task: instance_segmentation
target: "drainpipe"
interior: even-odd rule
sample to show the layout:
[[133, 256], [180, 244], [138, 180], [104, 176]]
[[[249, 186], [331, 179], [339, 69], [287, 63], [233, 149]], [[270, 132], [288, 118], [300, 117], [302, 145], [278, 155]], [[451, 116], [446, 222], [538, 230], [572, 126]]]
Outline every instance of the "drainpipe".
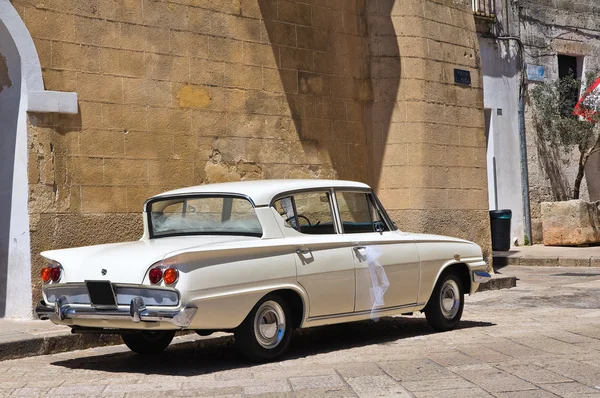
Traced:
[[527, 159], [526, 133], [525, 118], [525, 84], [526, 69], [524, 59], [524, 46], [520, 38], [509, 36], [495, 38], [498, 40], [503, 40], [508, 41], [513, 40], [518, 43], [519, 52], [519, 56], [521, 63], [521, 79], [519, 89], [519, 102], [518, 117], [519, 125], [520, 147], [521, 178], [522, 186], [522, 194], [523, 210], [525, 226], [525, 232], [531, 246], [533, 242], [531, 224], [531, 216], [529, 190], [529, 183]]
[[523, 199], [524, 222], [525, 222], [526, 235], [529, 240], [529, 245], [533, 244], [530, 209], [529, 184], [527, 158], [526, 136], [525, 123], [525, 108], [523, 94], [521, 92], [519, 99], [519, 124], [520, 144], [521, 166], [522, 195]]

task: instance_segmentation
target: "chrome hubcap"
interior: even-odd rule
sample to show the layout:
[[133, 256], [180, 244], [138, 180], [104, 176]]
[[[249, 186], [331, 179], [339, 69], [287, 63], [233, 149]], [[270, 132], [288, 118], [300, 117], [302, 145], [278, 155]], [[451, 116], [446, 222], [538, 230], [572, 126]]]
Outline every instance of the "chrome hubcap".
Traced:
[[440, 305], [442, 313], [445, 318], [450, 320], [454, 318], [457, 314], [459, 310], [461, 297], [460, 296], [460, 291], [457, 284], [454, 280], [448, 280], [443, 284], [441, 291], [440, 299], [442, 304]]
[[261, 346], [268, 349], [272, 349], [278, 346], [284, 337], [286, 329], [285, 315], [281, 306], [276, 301], [266, 301], [261, 305], [256, 313], [254, 320], [254, 330], [256, 339]]

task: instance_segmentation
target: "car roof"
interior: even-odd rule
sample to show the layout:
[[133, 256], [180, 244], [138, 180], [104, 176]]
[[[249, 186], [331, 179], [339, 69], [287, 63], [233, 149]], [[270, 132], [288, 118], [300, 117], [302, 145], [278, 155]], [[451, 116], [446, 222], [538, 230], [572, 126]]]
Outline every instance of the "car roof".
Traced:
[[272, 199], [279, 194], [291, 191], [323, 188], [370, 189], [368, 185], [363, 183], [351, 181], [314, 179], [275, 179], [271, 180], [258, 180], [231, 182], [201, 185], [178, 189], [162, 193], [152, 198], [159, 198], [165, 196], [215, 193], [224, 194], [235, 194], [247, 196], [253, 201], [256, 206], [264, 206], [269, 205]]

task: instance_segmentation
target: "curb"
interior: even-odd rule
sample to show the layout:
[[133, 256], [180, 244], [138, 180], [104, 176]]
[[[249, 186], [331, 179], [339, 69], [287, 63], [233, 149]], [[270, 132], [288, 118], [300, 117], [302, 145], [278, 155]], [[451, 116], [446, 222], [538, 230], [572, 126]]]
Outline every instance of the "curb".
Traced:
[[24, 339], [0, 343], [0, 361], [66, 352], [91, 348], [102, 346], [109, 346], [123, 344], [119, 335], [114, 335], [104, 334], [100, 335], [72, 334], [64, 334], [62, 335]]
[[500, 276], [496, 273], [488, 282], [484, 284], [480, 284], [476, 292], [486, 291], [506, 289], [512, 288], [517, 286], [517, 277], [511, 276]]
[[532, 266], [555, 267], [600, 267], [600, 257], [579, 258], [565, 257], [518, 256], [517, 256], [493, 255], [493, 263], [495, 267], [516, 266]]

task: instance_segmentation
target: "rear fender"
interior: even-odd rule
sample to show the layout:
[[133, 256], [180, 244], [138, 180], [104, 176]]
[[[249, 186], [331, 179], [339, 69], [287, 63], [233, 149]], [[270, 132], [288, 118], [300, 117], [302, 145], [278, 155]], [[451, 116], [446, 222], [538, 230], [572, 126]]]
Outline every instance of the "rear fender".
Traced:
[[304, 324], [308, 311], [309, 301], [305, 291], [301, 287], [291, 283], [273, 285], [226, 292], [222, 294], [201, 296], [188, 302], [186, 305], [198, 308], [196, 315], [189, 328], [194, 329], [229, 330], [237, 328], [244, 320], [257, 303], [265, 296], [270, 293], [281, 290], [291, 290], [298, 294], [301, 298], [303, 303], [304, 309], [303, 319], [301, 324]]

